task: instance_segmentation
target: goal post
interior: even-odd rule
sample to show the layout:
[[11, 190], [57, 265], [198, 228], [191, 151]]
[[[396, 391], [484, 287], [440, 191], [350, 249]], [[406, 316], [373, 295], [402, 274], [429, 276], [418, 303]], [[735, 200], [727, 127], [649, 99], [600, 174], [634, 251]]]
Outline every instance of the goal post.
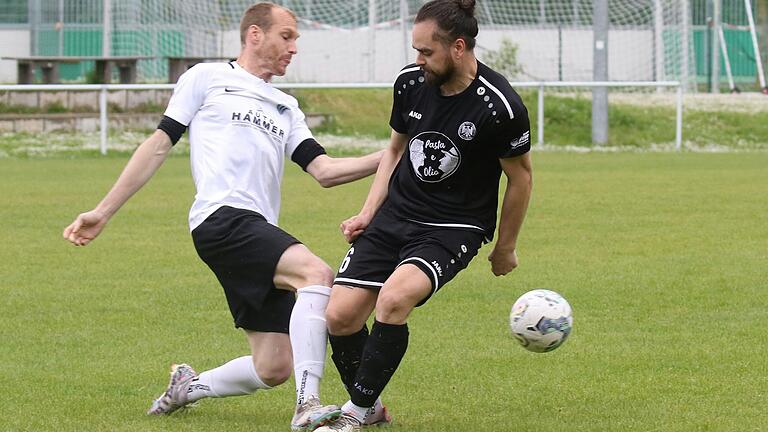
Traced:
[[754, 53], [759, 83], [760, 83], [760, 91], [764, 94], [768, 95], [768, 86], [766, 86], [765, 72], [763, 68], [762, 59], [757, 38], [756, 28], [752, 10], [751, 0], [744, 0], [745, 6], [745, 10], [747, 17]]

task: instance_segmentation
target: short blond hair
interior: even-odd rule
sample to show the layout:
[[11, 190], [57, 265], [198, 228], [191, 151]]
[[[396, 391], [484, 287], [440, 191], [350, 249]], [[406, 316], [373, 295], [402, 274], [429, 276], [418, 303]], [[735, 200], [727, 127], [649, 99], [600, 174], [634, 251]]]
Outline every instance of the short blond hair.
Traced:
[[270, 2], [262, 2], [250, 6], [244, 13], [241, 19], [240, 26], [240, 34], [241, 44], [245, 46], [245, 41], [246, 35], [250, 26], [255, 25], [262, 29], [264, 32], [268, 32], [274, 22], [273, 17], [273, 10], [279, 8], [287, 11], [295, 20], [296, 18], [294, 13], [288, 9]]

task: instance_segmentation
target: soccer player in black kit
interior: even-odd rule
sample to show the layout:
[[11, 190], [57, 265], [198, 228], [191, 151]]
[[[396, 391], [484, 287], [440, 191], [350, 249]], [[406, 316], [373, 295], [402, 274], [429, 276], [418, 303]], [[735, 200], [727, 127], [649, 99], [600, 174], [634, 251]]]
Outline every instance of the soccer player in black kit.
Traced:
[[[483, 244], [490, 241], [495, 233], [500, 173], [507, 177], [496, 245], [489, 255], [492, 271], [498, 277], [517, 268], [516, 243], [530, 197], [532, 180], [529, 123], [526, 107], [506, 79], [476, 59], [473, 50], [478, 29], [474, 14], [475, 0], [432, 0], [418, 11], [412, 35], [413, 48], [417, 51], [416, 63], [403, 68], [396, 79], [390, 124], [392, 128], [391, 142], [384, 154], [368, 196], [359, 214], [340, 224], [344, 236], [353, 243], [338, 270], [326, 314], [333, 359], [351, 399], [342, 408], [342, 416], [316, 431], [359, 431], [370, 407], [380, 404], [379, 397], [404, 356], [408, 343], [407, 317], [468, 265]], [[365, 321], [375, 309], [375, 320], [369, 334]]]

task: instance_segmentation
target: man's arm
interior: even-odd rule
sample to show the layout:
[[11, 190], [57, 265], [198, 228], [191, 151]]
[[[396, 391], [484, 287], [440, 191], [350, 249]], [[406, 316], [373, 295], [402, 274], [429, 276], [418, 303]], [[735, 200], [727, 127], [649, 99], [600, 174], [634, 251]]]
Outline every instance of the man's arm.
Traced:
[[340, 227], [344, 236], [348, 242], [352, 242], [368, 225], [379, 208], [385, 200], [388, 194], [388, 187], [391, 176], [406, 147], [408, 140], [408, 135], [399, 133], [393, 130], [391, 134], [390, 144], [384, 151], [374, 180], [365, 202], [359, 214], [343, 221]]
[[78, 246], [84, 246], [97, 237], [111, 217], [118, 211], [120, 207], [150, 179], [165, 160], [169, 151], [172, 147], [171, 140], [165, 131], [157, 130], [137, 148], [112, 188], [95, 208], [88, 212], [80, 214], [69, 226], [64, 229], [63, 237]]
[[316, 179], [321, 186], [327, 188], [354, 181], [372, 174], [376, 171], [382, 157], [383, 151], [378, 151], [367, 155], [359, 157], [335, 158], [323, 154], [316, 157], [307, 166], [306, 171]]
[[496, 244], [488, 259], [492, 265], [492, 271], [496, 276], [505, 275], [518, 266], [516, 251], [517, 238], [526, 214], [532, 187], [532, 168], [530, 154], [527, 153], [514, 158], [500, 159], [501, 166], [507, 178], [507, 185], [503, 199], [500, 220], [498, 226], [498, 236]]

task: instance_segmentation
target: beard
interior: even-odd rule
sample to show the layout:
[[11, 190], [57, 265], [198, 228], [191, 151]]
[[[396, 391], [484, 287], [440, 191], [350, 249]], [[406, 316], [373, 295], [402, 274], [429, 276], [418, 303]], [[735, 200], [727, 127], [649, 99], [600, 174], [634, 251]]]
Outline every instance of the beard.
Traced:
[[436, 72], [422, 68], [424, 73], [425, 79], [428, 85], [439, 87], [454, 77], [455, 73], [455, 66], [449, 63], [444, 70], [440, 72]]

